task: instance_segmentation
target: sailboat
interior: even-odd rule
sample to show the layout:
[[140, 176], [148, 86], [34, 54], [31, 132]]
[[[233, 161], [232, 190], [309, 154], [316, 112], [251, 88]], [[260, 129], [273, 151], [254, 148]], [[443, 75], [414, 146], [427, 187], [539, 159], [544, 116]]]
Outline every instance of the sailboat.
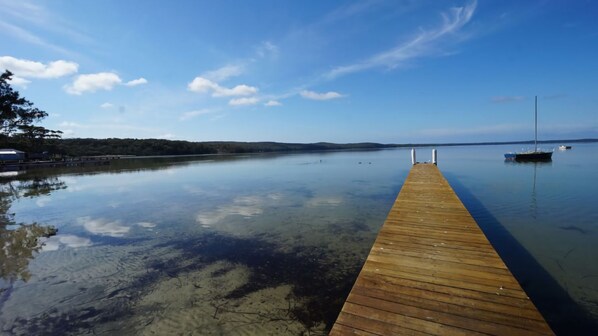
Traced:
[[504, 154], [505, 158], [509, 160], [524, 161], [550, 161], [553, 153], [552, 151], [548, 151], [538, 150], [537, 141], [537, 95], [535, 98], [535, 131], [534, 150], [530, 150], [521, 152], [512, 152]]

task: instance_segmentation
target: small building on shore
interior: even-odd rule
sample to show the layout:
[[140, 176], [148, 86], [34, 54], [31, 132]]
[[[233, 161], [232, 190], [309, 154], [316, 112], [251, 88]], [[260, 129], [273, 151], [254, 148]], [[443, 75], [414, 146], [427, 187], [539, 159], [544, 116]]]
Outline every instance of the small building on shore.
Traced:
[[26, 154], [25, 152], [14, 149], [0, 149], [0, 161], [22, 161], [26, 159]]

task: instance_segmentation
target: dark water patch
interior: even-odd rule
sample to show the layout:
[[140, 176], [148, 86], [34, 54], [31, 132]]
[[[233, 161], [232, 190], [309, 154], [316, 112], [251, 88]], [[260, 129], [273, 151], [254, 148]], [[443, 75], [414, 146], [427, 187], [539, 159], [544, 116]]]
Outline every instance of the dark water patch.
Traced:
[[288, 188], [288, 187], [284, 189], [285, 193], [298, 196], [298, 197], [303, 198], [309, 199], [314, 197], [315, 196], [314, 191], [306, 187], [300, 186], [296, 186], [298, 187], [292, 187]]
[[94, 236], [92, 240], [93, 244], [96, 245], [120, 246], [128, 246], [146, 243], [153, 239], [150, 237], [128, 238], [121, 237], [101, 236]]
[[558, 335], [598, 335], [598, 321], [585, 309], [572, 299], [565, 289], [561, 287], [558, 283], [538, 262], [503, 226], [477, 198], [463, 185], [459, 181], [456, 174], [444, 173], [451, 186], [478, 224], [514, 276], [553, 330]]
[[[166, 243], [165, 246], [182, 250], [185, 267], [174, 261], [153, 263], [151, 267], [172, 276], [202, 268], [209, 264], [219, 261], [226, 261], [248, 267], [251, 271], [248, 282], [228, 294], [226, 299], [238, 299], [260, 290], [285, 285], [292, 285], [292, 294], [297, 303], [291, 310], [292, 316], [309, 328], [322, 322], [326, 323], [327, 331], [331, 328], [352, 286], [361, 266], [362, 260], [354, 257], [354, 262], [341, 268], [333, 266], [332, 257], [329, 251], [319, 248], [296, 247], [291, 252], [281, 252], [275, 244], [255, 239], [246, 239], [210, 233], [201, 237]], [[157, 278], [149, 274], [142, 282], [150, 283]]]
[[389, 205], [389, 209], [401, 189], [406, 176], [401, 175], [400, 177], [392, 178], [390, 183], [382, 189], [384, 191], [381, 191], [369, 194], [359, 190], [355, 191], [348, 191], [344, 196], [352, 198], [359, 202], [363, 202], [363, 200], [373, 201], [378, 203], [387, 204]]
[[92, 307], [88, 307], [80, 310], [67, 312], [59, 312], [55, 309], [50, 310], [45, 312], [39, 316], [29, 319], [24, 319], [20, 318], [16, 320], [11, 329], [2, 331], [12, 335], [55, 335], [78, 334], [88, 333], [97, 322], [98, 317], [118, 314], [116, 311], [106, 311], [98, 310]]
[[328, 225], [328, 231], [334, 234], [354, 234], [360, 232], [368, 232], [372, 229], [367, 225], [365, 221], [361, 220], [353, 220], [347, 223], [333, 223]]
[[558, 228], [564, 230], [568, 231], [572, 231], [577, 232], [582, 234], [586, 234], [588, 233], [587, 231], [580, 228], [576, 226], [571, 225], [569, 226], [561, 226]]
[[358, 184], [368, 184], [371, 182], [366, 180], [360, 179], [354, 179], [350, 182]]

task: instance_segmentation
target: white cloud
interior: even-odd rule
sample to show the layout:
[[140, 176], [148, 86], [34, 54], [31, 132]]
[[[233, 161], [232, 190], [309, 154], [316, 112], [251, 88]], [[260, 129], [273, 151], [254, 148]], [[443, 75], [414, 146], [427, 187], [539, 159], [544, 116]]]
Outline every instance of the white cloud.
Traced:
[[213, 97], [241, 96], [246, 96], [251, 95], [257, 93], [258, 89], [255, 87], [249, 86], [244, 84], [236, 86], [232, 88], [227, 88], [223, 87], [216, 83], [206, 78], [200, 77], [196, 77], [192, 82], [188, 84], [188, 90], [199, 93], [207, 93], [211, 92]]
[[270, 100], [263, 105], [270, 107], [276, 106], [280, 106], [283, 104], [278, 101], [274, 100]]
[[219, 87], [217, 83], [213, 82], [208, 79], [201, 77], [196, 77], [192, 82], [188, 84], [188, 90], [191, 91], [199, 93], [205, 93], [218, 90]]
[[319, 93], [312, 91], [305, 90], [300, 92], [301, 96], [307, 99], [316, 100], [327, 100], [339, 98], [344, 97], [342, 94], [332, 91], [324, 93]]
[[240, 65], [228, 65], [223, 67], [216, 70], [205, 72], [201, 77], [205, 78], [211, 81], [220, 82], [232, 77], [241, 75], [244, 71], [244, 67]]
[[70, 94], [76, 95], [80, 95], [85, 92], [94, 92], [98, 90], [110, 90], [116, 85], [120, 84], [122, 81], [118, 75], [114, 73], [108, 72], [80, 75], [74, 80], [72, 84], [64, 87], [65, 91]]
[[214, 97], [225, 96], [245, 96], [257, 93], [258, 89], [254, 87], [245, 85], [246, 84], [241, 84], [243, 85], [238, 85], [231, 89], [224, 88], [213, 93]]
[[2, 56], [0, 59], [0, 68], [7, 69], [14, 73], [17, 76], [23, 78], [57, 78], [73, 74], [78, 71], [78, 63], [70, 62], [63, 60], [58, 60], [46, 64], [24, 59], [19, 59], [9, 56]]
[[441, 14], [443, 21], [441, 25], [435, 29], [429, 30], [422, 30], [410, 39], [392, 49], [373, 56], [361, 62], [349, 65], [337, 67], [325, 74], [324, 78], [333, 79], [339, 76], [357, 72], [377, 67], [381, 67], [394, 68], [412, 59], [437, 53], [439, 49], [439, 44], [445, 42], [445, 38], [450, 36], [457, 32], [467, 23], [471, 20], [476, 7], [476, 1], [472, 1], [468, 6], [451, 8], [450, 12]]
[[104, 109], [110, 109], [114, 107], [115, 106], [111, 103], [107, 102], [104, 103], [99, 106]]
[[259, 99], [255, 97], [244, 97], [242, 98], [236, 98], [232, 99], [229, 101], [229, 105], [234, 106], [253, 105], [258, 103], [259, 101]]
[[140, 85], [148, 83], [148, 81], [144, 78], [142, 77], [140, 78], [126, 82], [124, 85], [127, 86], [131, 87]]
[[13, 76], [11, 80], [8, 82], [12, 85], [17, 86], [24, 88], [27, 88], [28, 84], [32, 82], [28, 80], [17, 76]]
[[105, 219], [100, 218], [96, 219], [87, 216], [77, 218], [77, 222], [82, 225], [83, 225], [86, 230], [94, 234], [103, 235], [114, 237], [122, 237], [130, 231], [130, 227], [122, 225], [120, 221], [113, 221], [111, 222]]
[[198, 110], [186, 112], [182, 114], [179, 118], [179, 120], [183, 121], [186, 120], [191, 119], [198, 116], [207, 114], [215, 112], [213, 110], [207, 109], [200, 109], [202, 110]]

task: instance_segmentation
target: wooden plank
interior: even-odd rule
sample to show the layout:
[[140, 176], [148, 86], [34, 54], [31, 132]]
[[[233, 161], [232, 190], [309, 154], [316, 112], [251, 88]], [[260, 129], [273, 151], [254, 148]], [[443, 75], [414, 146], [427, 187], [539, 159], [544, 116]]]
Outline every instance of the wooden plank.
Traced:
[[552, 331], [489, 242], [481, 230], [435, 165], [429, 164], [419, 164], [413, 166], [383, 226], [330, 334], [337, 335], [553, 335]]

